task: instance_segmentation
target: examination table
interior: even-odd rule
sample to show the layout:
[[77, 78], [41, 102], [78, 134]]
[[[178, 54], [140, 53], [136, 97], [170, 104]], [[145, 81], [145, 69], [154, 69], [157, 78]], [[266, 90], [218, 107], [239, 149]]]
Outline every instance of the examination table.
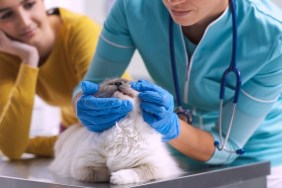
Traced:
[[227, 188], [266, 188], [266, 177], [270, 172], [270, 163], [268, 162], [252, 163], [247, 165], [231, 166], [233, 165], [228, 166], [206, 167], [199, 168], [196, 170], [190, 169], [182, 176], [178, 178], [163, 180], [153, 181], [145, 183], [137, 184], [118, 185], [104, 184], [85, 183], [77, 181], [71, 178], [63, 178], [49, 171], [48, 166], [52, 159], [42, 158], [34, 158], [29, 156], [20, 161], [9, 162], [4, 159], [0, 159], [0, 188], [79, 188], [125, 188], [129, 187], [160, 188], [210, 188], [214, 187]]

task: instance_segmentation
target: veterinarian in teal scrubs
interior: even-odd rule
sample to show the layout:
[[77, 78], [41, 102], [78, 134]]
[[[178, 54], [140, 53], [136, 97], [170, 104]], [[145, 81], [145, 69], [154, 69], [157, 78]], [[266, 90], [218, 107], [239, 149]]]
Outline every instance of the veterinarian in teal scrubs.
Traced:
[[[271, 162], [272, 170], [268, 183], [268, 187], [282, 187], [282, 99], [281, 95], [282, 87], [282, 11], [268, 0], [235, 0], [238, 38], [236, 60], [238, 68], [241, 74], [241, 88], [239, 92], [239, 98], [233, 119], [231, 132], [223, 150], [217, 149], [213, 142], [221, 140], [218, 128], [221, 122], [223, 139], [228, 135], [228, 129], [232, 115], [232, 110], [235, 87], [235, 78], [232, 74], [227, 77], [222, 112], [222, 120], [219, 119], [219, 108], [220, 104], [219, 95], [222, 75], [229, 66], [232, 58], [232, 10], [228, 0], [162, 0], [133, 0], [117, 0], [104, 24], [97, 49], [90, 68], [83, 79], [96, 83], [82, 82], [83, 95], [80, 95], [80, 85], [74, 92], [74, 103], [77, 109], [77, 114], [82, 123], [91, 131], [101, 132], [113, 126], [115, 122], [122, 118], [133, 108], [129, 101], [121, 101], [117, 99], [99, 99], [91, 96], [96, 90], [96, 84], [107, 78], [120, 76], [128, 65], [135, 50], [139, 51], [149, 72], [155, 83], [164, 89], [145, 81], [132, 82], [132, 87], [140, 92], [141, 107], [145, 121], [163, 135], [164, 140], [177, 150], [189, 158], [209, 164], [248, 163], [254, 161], [263, 161], [267, 160]], [[176, 71], [183, 107], [193, 112], [193, 123], [188, 123], [179, 119], [172, 109], [174, 104], [169, 93], [176, 97], [175, 87], [171, 65], [171, 49], [169, 33], [170, 15], [173, 20], [173, 44], [175, 52]], [[242, 156], [232, 152], [242, 148], [246, 151]]]

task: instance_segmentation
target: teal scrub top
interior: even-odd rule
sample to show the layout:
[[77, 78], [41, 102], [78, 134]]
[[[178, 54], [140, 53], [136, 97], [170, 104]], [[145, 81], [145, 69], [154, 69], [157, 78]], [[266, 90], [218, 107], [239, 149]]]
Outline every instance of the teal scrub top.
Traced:
[[[236, 10], [238, 26], [238, 45], [237, 64], [241, 73], [242, 85], [230, 137], [227, 143], [226, 147], [232, 150], [244, 148], [246, 153], [241, 156], [223, 151], [216, 150], [212, 157], [205, 163], [210, 164], [226, 164], [238, 161], [245, 163], [252, 161], [271, 161], [272, 166], [282, 165], [282, 99], [281, 95], [282, 87], [282, 11], [269, 0], [236, 0], [237, 9]], [[147, 69], [155, 83], [166, 89], [175, 96], [170, 58], [168, 26], [169, 22], [169, 13], [163, 4], [161, 0], [117, 0], [105, 22], [93, 60], [84, 80], [99, 82], [107, 78], [121, 76], [127, 67], [136, 48], [142, 57]], [[210, 131], [215, 140], [219, 140], [218, 136], [219, 98], [220, 81], [224, 71], [230, 65], [232, 49], [232, 15], [228, 7], [221, 16], [208, 26], [199, 44], [193, 49], [187, 49], [188, 41], [182, 33], [180, 25], [174, 24], [174, 42], [178, 80], [185, 107], [193, 111], [194, 126]], [[230, 75], [227, 80], [224, 101], [222, 126], [223, 124], [223, 137], [226, 133], [231, 113], [235, 85], [234, 76]], [[73, 94], [76, 95], [80, 90], [78, 86]]]

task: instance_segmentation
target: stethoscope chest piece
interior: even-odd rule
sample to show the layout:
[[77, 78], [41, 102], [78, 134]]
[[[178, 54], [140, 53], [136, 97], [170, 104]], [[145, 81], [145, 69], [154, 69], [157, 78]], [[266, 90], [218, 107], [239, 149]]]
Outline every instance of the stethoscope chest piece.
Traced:
[[176, 111], [177, 116], [178, 114], [179, 119], [180, 119], [185, 122], [186, 122], [191, 125], [193, 121], [193, 118], [191, 112], [188, 110], [180, 108], [179, 107]]

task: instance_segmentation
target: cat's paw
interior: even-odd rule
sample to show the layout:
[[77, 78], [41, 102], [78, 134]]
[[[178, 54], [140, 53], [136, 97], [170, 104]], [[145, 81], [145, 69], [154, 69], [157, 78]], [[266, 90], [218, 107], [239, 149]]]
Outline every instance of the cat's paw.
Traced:
[[120, 170], [112, 173], [111, 174], [110, 182], [113, 184], [125, 184], [136, 183], [141, 182], [141, 180], [139, 176], [134, 170], [130, 169], [122, 169], [124, 170]]

